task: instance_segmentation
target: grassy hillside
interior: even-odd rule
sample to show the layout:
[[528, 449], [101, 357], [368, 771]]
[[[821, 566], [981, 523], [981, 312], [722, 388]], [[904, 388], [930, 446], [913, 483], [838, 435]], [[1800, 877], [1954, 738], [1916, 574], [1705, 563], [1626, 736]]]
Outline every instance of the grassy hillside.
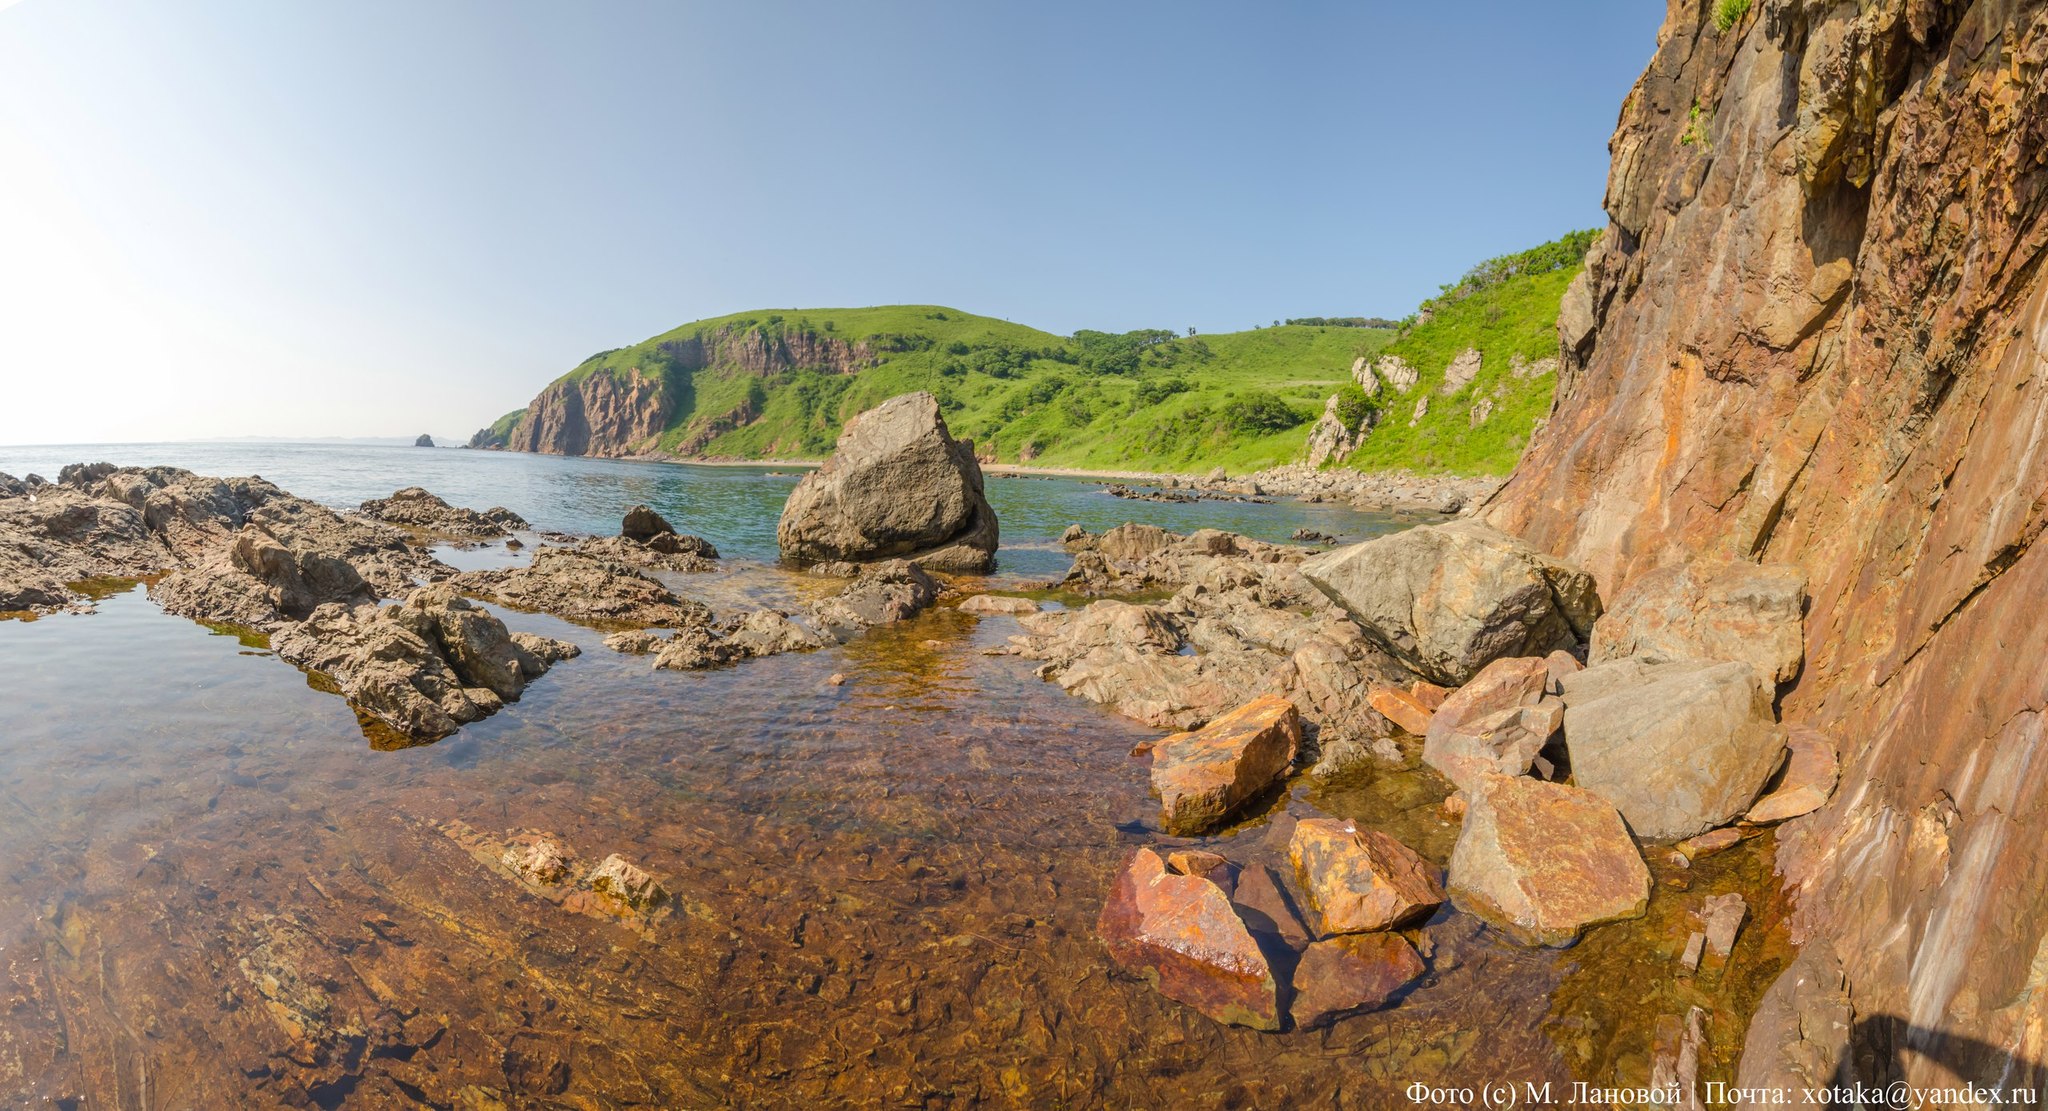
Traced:
[[[1162, 330], [1061, 335], [939, 306], [763, 310], [697, 321], [630, 347], [597, 353], [564, 378], [573, 383], [601, 373], [626, 381], [658, 378], [676, 406], [657, 443], [662, 450], [709, 458], [814, 458], [828, 453], [845, 419], [896, 394], [923, 388], [939, 397], [953, 431], [999, 461], [1082, 468], [1186, 471], [1221, 465], [1236, 473], [1296, 461], [1325, 399], [1351, 381], [1354, 363], [1393, 353], [1417, 369], [1420, 381], [1407, 395], [1382, 394], [1383, 419], [1347, 463], [1360, 467], [1499, 474], [1513, 465], [1534, 422], [1548, 410], [1554, 374], [1514, 375], [1510, 365], [1536, 363], [1554, 354], [1556, 306], [1585, 249], [1579, 240], [1485, 262], [1396, 329], [1376, 320], [1312, 320], [1234, 333], [1193, 336]], [[1477, 380], [1447, 396], [1429, 391], [1430, 410], [1411, 428], [1413, 402], [1442, 382], [1446, 365], [1469, 347], [1484, 353]], [[503, 441], [524, 411], [504, 416], [482, 435]], [[1485, 422], [1471, 424], [1472, 406], [1485, 397], [1495, 408]], [[684, 352], [717, 351], [693, 371]]]
[[[1576, 264], [1556, 271], [1518, 277], [1437, 307], [1426, 324], [1416, 324], [1388, 344], [1386, 354], [1400, 357], [1419, 371], [1418, 384], [1408, 395], [1387, 401], [1383, 420], [1344, 463], [1365, 470], [1401, 468], [1423, 473], [1504, 474], [1514, 467], [1536, 422], [1547, 416], [1555, 389], [1556, 318], [1563, 291], [1581, 267]], [[1481, 369], [1473, 381], [1447, 395], [1441, 389], [1449, 364], [1469, 348], [1481, 352]], [[1472, 424], [1473, 408], [1482, 399], [1492, 400], [1492, 410], [1483, 422]], [[1415, 401], [1428, 397], [1428, 412], [1414, 422]], [[1513, 373], [1518, 357], [1525, 377]]]

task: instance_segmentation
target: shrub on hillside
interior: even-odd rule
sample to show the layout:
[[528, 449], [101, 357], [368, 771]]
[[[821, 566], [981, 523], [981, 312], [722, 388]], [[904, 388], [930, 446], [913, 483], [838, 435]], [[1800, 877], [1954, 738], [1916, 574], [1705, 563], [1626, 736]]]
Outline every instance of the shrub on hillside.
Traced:
[[1337, 395], [1338, 400], [1336, 414], [1346, 429], [1357, 430], [1377, 423], [1379, 408], [1372, 398], [1357, 383], [1347, 383], [1339, 388]]
[[1306, 422], [1310, 416], [1289, 405], [1277, 395], [1263, 390], [1254, 390], [1228, 396], [1220, 410], [1221, 420], [1227, 429], [1238, 434], [1261, 435], [1286, 430]]

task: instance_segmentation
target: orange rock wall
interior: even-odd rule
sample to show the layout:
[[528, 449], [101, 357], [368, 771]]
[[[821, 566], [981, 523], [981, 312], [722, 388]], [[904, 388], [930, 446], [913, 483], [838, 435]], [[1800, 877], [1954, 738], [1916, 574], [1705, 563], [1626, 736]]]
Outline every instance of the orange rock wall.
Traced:
[[2042, 742], [2048, 693], [2048, 556], [2036, 542], [2048, 517], [2048, 219], [2048, 2], [1758, 0], [1730, 29], [1716, 29], [1711, 1], [1673, 0], [1652, 62], [1621, 108], [1605, 205], [1611, 222], [1560, 313], [1565, 366], [1553, 417], [1486, 513], [1490, 520], [1594, 571], [1608, 597], [1643, 572], [1706, 552], [1797, 563], [1808, 573], [1807, 665], [1783, 699], [1786, 719], [1827, 730], [1843, 745], [1844, 783], [1828, 807], [1786, 829], [1779, 865], [1800, 891], [1799, 934], [1830, 939], [1843, 959], [1858, 1016], [1887, 1015], [1943, 1036], [1909, 1066], [1921, 1080], [1937, 1056], [1961, 1076], [1995, 1081], [2010, 1054], [2038, 1063], [2048, 1056], [2048, 758]]

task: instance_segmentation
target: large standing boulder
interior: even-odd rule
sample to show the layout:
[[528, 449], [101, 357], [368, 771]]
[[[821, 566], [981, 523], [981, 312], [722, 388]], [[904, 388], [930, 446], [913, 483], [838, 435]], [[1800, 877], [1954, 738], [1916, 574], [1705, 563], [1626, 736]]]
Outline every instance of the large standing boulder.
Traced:
[[1449, 867], [1449, 894], [1454, 903], [1527, 944], [1566, 945], [1591, 925], [1637, 917], [1646, 910], [1652, 878], [1616, 808], [1588, 790], [1526, 778], [1488, 774], [1473, 793]]
[[1319, 818], [1299, 820], [1289, 841], [1289, 855], [1303, 892], [1319, 914], [1324, 935], [1388, 929], [1414, 922], [1435, 910], [1445, 899], [1437, 868], [1396, 839], [1375, 829], [1359, 830], [1353, 821]]
[[1734, 660], [1749, 663], [1776, 684], [1796, 678], [1803, 662], [1803, 617], [1806, 598], [1804, 573], [1792, 565], [1704, 559], [1647, 573], [1630, 584], [1607, 608], [1593, 628], [1589, 662], [1597, 664], [1627, 657], [1653, 662], [1680, 659]]
[[778, 541], [783, 557], [801, 563], [841, 560], [862, 562], [906, 557], [934, 570], [980, 572], [991, 569], [998, 541], [997, 519], [984, 494], [983, 480], [971, 443], [952, 439], [932, 393], [920, 392], [895, 397], [847, 422], [830, 461], [802, 479], [785, 504], [778, 526]]
[[1743, 814], [1778, 768], [1785, 750], [1783, 735], [1774, 722], [1770, 680], [1743, 662], [1673, 661], [1659, 664], [1624, 659], [1592, 667], [1562, 679], [1565, 736], [1575, 783], [1612, 801], [1640, 837], [1676, 841], [1728, 823]]
[[1351, 615], [1387, 651], [1430, 681], [1462, 686], [1489, 662], [1503, 657], [1540, 655], [1585, 640], [1600, 614], [1600, 602], [1591, 575], [1542, 553], [1523, 541], [1473, 520], [1416, 528], [1328, 552], [1303, 563], [1300, 573]]
[[1162, 827], [1170, 834], [1190, 836], [1206, 833], [1225, 823], [1243, 805], [1267, 789], [1291, 768], [1302, 734], [1300, 715], [1293, 703], [1281, 696], [1268, 694], [1228, 712], [1201, 729], [1169, 736], [1154, 744], [1151, 781], [1162, 802]]
[[1279, 1029], [1278, 987], [1274, 972], [1247, 926], [1234, 909], [1227, 893], [1208, 876], [1176, 874], [1151, 848], [1139, 848], [1120, 875], [1100, 915], [1098, 929], [1113, 958], [1142, 975], [1161, 993], [1221, 1022], [1270, 1031]]
[[1484, 773], [1520, 775], [1528, 773], [1536, 757], [1562, 723], [1563, 704], [1548, 692], [1554, 680], [1552, 662], [1540, 657], [1512, 657], [1491, 662], [1467, 684], [1449, 695], [1430, 719], [1423, 748], [1423, 760], [1463, 790], [1471, 791]]

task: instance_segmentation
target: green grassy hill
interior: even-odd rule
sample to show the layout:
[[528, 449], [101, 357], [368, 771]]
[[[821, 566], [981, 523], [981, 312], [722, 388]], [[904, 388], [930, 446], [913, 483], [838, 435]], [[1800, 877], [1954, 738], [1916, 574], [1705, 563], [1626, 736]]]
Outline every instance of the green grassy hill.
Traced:
[[[521, 424], [567, 391], [608, 403], [630, 396], [666, 415], [649, 428], [593, 434], [592, 452], [658, 451], [698, 458], [752, 459], [817, 458], [829, 452], [844, 420], [896, 394], [923, 388], [938, 396], [954, 434], [974, 440], [984, 457], [1044, 466], [1161, 471], [1224, 467], [1241, 472], [1298, 460], [1325, 399], [1352, 380], [1353, 366], [1391, 352], [1416, 367], [1421, 380], [1409, 395], [1380, 397], [1386, 416], [1348, 462], [1361, 466], [1492, 474], [1513, 465], [1533, 421], [1547, 411], [1554, 375], [1515, 377], [1510, 356], [1534, 362], [1554, 354], [1557, 304], [1584, 248], [1569, 263], [1537, 273], [1512, 270], [1477, 282], [1473, 276], [1519, 256], [1484, 264], [1398, 329], [1312, 322], [1197, 337], [1156, 330], [1064, 336], [936, 305], [756, 311], [697, 321], [635, 345], [596, 354], [554, 384], [531, 407], [506, 415], [472, 441], [479, 446], [521, 446]], [[1444, 366], [1472, 345], [1484, 351], [1483, 371], [1464, 391], [1438, 398], [1415, 428], [1406, 426], [1413, 400], [1442, 381]], [[1480, 397], [1493, 397], [1494, 415], [1472, 427], [1466, 415]], [[586, 400], [576, 411], [603, 410], [606, 405]]]
[[[1409, 394], [1385, 400], [1383, 419], [1343, 463], [1364, 470], [1400, 468], [1425, 473], [1504, 475], [1514, 467], [1536, 423], [1548, 414], [1555, 389], [1556, 321], [1564, 289], [1579, 272], [1593, 233], [1579, 232], [1538, 248], [1484, 263], [1424, 306], [1427, 322], [1408, 324], [1384, 351], [1418, 370], [1418, 383]], [[1473, 381], [1447, 394], [1443, 390], [1446, 369], [1467, 350], [1479, 351], [1482, 365]], [[1474, 424], [1473, 413], [1482, 400], [1491, 404], [1484, 419]], [[1417, 420], [1414, 406], [1423, 396], [1430, 400], [1426, 412]]]

